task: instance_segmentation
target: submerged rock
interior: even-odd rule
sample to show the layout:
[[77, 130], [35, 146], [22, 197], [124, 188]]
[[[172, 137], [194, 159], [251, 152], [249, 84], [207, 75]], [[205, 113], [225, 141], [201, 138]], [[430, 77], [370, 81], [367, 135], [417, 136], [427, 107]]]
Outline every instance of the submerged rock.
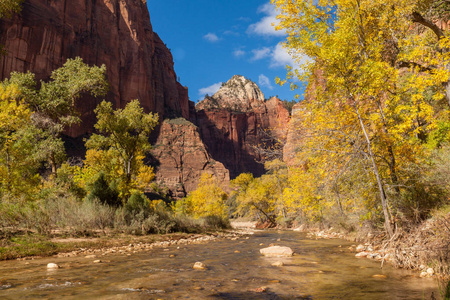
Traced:
[[48, 263], [47, 265], [47, 269], [58, 269], [60, 268], [59, 265], [58, 265], [55, 263]]
[[260, 253], [265, 256], [268, 257], [290, 257], [292, 256], [294, 252], [293, 251], [290, 247], [282, 246], [272, 246], [266, 248], [260, 249]]
[[281, 261], [278, 261], [271, 264], [273, 265], [271, 266], [280, 267], [284, 266], [284, 263]]
[[193, 265], [193, 269], [199, 270], [203, 270], [207, 268], [205, 264], [201, 262], [197, 262]]

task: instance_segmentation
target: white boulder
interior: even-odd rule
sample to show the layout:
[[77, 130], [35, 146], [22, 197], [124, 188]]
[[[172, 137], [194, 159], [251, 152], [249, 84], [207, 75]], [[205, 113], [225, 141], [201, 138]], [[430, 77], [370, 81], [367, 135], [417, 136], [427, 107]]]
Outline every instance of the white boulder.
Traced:
[[272, 246], [266, 248], [260, 249], [260, 253], [265, 256], [268, 257], [290, 257], [292, 256], [294, 252], [293, 251], [290, 247], [282, 246]]

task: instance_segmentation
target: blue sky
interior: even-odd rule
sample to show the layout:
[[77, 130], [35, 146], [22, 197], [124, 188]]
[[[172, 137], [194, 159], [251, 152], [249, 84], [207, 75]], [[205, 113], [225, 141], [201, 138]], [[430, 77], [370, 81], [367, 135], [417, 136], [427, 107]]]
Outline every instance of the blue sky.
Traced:
[[296, 92], [303, 98], [302, 91], [293, 92], [287, 85], [282, 87], [275, 85], [275, 76], [283, 78], [286, 74], [285, 65], [294, 63], [279, 43], [285, 39], [283, 32], [277, 31], [270, 25], [275, 21], [276, 9], [267, 1], [257, 0], [149, 0], [147, 3], [153, 29], [161, 38], [171, 51], [174, 58], [175, 70], [180, 79], [180, 83], [188, 87], [190, 99], [196, 101], [203, 99], [206, 93], [212, 95], [220, 86], [221, 82], [225, 82], [234, 75], [242, 75], [250, 79], [258, 84], [266, 97], [278, 95], [281, 100], [293, 100]]

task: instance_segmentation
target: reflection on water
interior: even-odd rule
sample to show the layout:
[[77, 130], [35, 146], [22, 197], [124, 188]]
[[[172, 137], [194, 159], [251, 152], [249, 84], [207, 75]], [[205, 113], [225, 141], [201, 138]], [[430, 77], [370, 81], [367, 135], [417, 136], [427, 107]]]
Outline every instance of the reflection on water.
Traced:
[[[195, 299], [430, 299], [432, 291], [438, 296], [436, 280], [420, 278], [405, 270], [398, 270], [385, 265], [382, 270], [379, 263], [366, 259], [355, 259], [354, 254], [347, 252], [348, 242], [340, 240], [311, 240], [301, 233], [296, 232], [264, 231], [255, 233], [247, 239], [243, 238], [236, 241], [224, 240], [197, 245], [170, 246], [168, 252], [161, 249], [154, 249], [129, 256], [117, 254], [113, 254], [101, 257], [101, 263], [93, 263], [96, 258], [51, 258], [26, 261], [10, 261], [0, 262], [0, 299], [37, 298], [58, 299]], [[259, 249], [267, 246], [272, 243], [290, 247], [297, 253], [291, 258], [265, 258], [260, 255]], [[201, 261], [209, 268], [205, 270], [195, 270], [191, 267], [197, 261]], [[46, 265], [50, 262], [58, 263], [62, 268], [55, 270], [47, 270]], [[282, 261], [284, 266], [275, 268], [272, 263]]]

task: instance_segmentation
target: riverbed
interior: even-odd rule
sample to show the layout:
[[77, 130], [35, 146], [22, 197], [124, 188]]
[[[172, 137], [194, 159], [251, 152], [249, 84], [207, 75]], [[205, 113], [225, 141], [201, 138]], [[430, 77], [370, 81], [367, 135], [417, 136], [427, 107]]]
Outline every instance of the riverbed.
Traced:
[[[406, 270], [396, 269], [386, 264], [380, 269], [380, 263], [367, 259], [356, 259], [348, 249], [350, 242], [338, 239], [326, 239], [318, 240], [307, 237], [304, 233], [289, 231], [257, 231], [253, 234], [232, 240], [222, 239], [202, 244], [192, 244], [174, 245], [164, 248], [156, 248], [131, 254], [114, 253], [96, 257], [55, 257], [30, 260], [0, 262], [0, 299], [200, 299], [416, 299], [430, 299], [432, 292], [439, 300], [437, 282], [434, 278], [419, 278], [417, 274]], [[296, 252], [292, 258], [264, 258], [258, 250], [273, 244], [291, 247]], [[195, 262], [203, 262], [207, 268], [203, 270], [196, 270], [192, 268]], [[47, 263], [57, 263], [61, 268], [52, 270], [47, 269]], [[283, 262], [283, 266], [271, 266], [277, 262]]]

